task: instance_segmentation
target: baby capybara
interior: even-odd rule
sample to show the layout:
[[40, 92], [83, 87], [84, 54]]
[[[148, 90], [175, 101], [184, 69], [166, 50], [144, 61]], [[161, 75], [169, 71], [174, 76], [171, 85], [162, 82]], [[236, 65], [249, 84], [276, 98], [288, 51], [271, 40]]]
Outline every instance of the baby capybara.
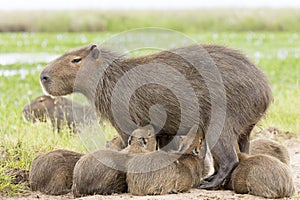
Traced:
[[290, 158], [289, 153], [286, 147], [283, 145], [275, 141], [268, 139], [255, 139], [250, 142], [250, 153], [251, 155], [262, 154], [266, 154], [274, 157], [279, 159], [282, 162], [288, 165], [289, 165], [290, 161]]
[[267, 198], [280, 198], [289, 197], [293, 195], [295, 191], [291, 172], [288, 166], [272, 156], [260, 154], [254, 155], [248, 155], [244, 153], [238, 153], [239, 159], [239, 163], [238, 165], [231, 175], [232, 187], [235, 192], [243, 194], [248, 193], [253, 195], [260, 196]]
[[157, 144], [155, 135], [155, 131], [152, 125], [146, 125], [146, 126], [138, 128], [132, 132], [131, 136], [130, 136], [128, 141], [128, 145], [125, 149], [121, 150], [124, 152], [131, 153], [143, 153], [155, 151], [157, 148]]
[[200, 188], [212, 189], [219, 188], [223, 181], [227, 178], [238, 163], [238, 158], [233, 144], [238, 143], [240, 151], [248, 153], [249, 149], [249, 138], [251, 131], [255, 125], [263, 116], [272, 100], [271, 90], [264, 73], [255, 66], [246, 56], [235, 50], [221, 46], [213, 45], [194, 45], [163, 51], [149, 55], [131, 58], [127, 58], [106, 48], [90, 45], [66, 53], [46, 66], [40, 75], [40, 81], [45, 91], [54, 96], [61, 96], [75, 92], [79, 92], [86, 96], [95, 106], [99, 116], [109, 121], [116, 129], [126, 143], [131, 132], [138, 126], [144, 126], [151, 123], [159, 132], [156, 137], [162, 150], [176, 134], [185, 135], [194, 124], [198, 124], [203, 129], [215, 163], [220, 166], [216, 174], [203, 184]]
[[197, 126], [194, 126], [189, 132], [183, 142], [182, 152], [174, 152], [174, 153], [162, 151], [151, 152], [134, 156], [128, 163], [127, 183], [129, 192], [135, 195], [158, 195], [172, 193], [183, 192], [187, 191], [194, 186], [198, 186], [200, 182], [205, 175], [204, 168], [204, 159], [197, 154], [205, 155], [205, 148], [201, 148], [203, 136], [203, 132], [197, 132]]
[[31, 168], [29, 172], [29, 180], [30, 188], [34, 191], [40, 191], [46, 194], [56, 195], [60, 195], [65, 194], [71, 191], [73, 175], [73, 170], [76, 163], [80, 158], [83, 154], [67, 150], [61, 149], [57, 149], [59, 150], [54, 150], [47, 153], [40, 154], [33, 160]]
[[90, 154], [88, 154], [81, 158], [76, 165], [74, 171], [73, 187], [72, 189], [75, 197], [97, 194], [103, 194], [122, 193], [127, 192], [126, 173], [126, 165], [132, 153], [141, 153], [156, 150], [156, 141], [154, 129], [151, 125], [145, 125], [147, 126], [136, 128], [138, 129], [134, 130], [129, 138], [128, 147], [127, 147], [121, 151], [105, 150], [99, 150]]
[[73, 101], [63, 97], [58, 97], [54, 98], [50, 96], [43, 95], [36, 98], [29, 103], [24, 106], [22, 113], [23, 117], [25, 121], [34, 122], [38, 121], [43, 122], [50, 122], [59, 132], [62, 127], [65, 123], [71, 129], [76, 131], [76, 125], [85, 123], [89, 123], [92, 121], [96, 120], [96, 115], [90, 106], [85, 106]]

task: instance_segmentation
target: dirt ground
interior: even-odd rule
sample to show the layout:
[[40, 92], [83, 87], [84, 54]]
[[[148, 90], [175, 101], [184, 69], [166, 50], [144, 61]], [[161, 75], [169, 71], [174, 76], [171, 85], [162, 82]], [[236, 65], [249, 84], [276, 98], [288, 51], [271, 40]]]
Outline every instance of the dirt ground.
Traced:
[[[233, 200], [238, 199], [248, 200], [253, 199], [264, 199], [262, 198], [245, 194], [246, 195], [236, 194], [232, 191], [226, 190], [211, 191], [205, 190], [195, 189], [191, 189], [188, 193], [184, 193], [155, 196], [134, 196], [130, 194], [108, 195], [102, 196], [104, 195], [86, 196], [88, 197], [79, 198], [77, 199], [84, 200], [100, 200], [104, 199], [129, 200], [178, 200], [185, 199], [189, 200], [198, 199], [229, 199]], [[278, 134], [276, 131], [267, 133], [263, 132], [259, 132], [253, 135], [257, 137], [261, 137], [273, 139], [278, 141], [284, 144], [288, 147], [291, 159], [291, 166], [296, 190], [295, 195], [291, 198], [284, 198], [287, 199], [300, 199], [300, 137], [297, 137], [292, 134]], [[53, 196], [47, 195], [37, 192], [32, 192], [22, 196], [16, 197], [0, 197], [0, 199], [16, 199], [18, 200], [27, 199], [34, 200], [32, 199], [55, 200], [74, 199], [71, 193], [61, 196]]]

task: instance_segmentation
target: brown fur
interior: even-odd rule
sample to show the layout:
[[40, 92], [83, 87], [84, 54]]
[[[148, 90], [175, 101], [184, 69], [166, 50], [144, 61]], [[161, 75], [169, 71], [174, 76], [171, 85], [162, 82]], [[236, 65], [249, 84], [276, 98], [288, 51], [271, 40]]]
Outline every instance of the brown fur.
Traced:
[[201, 148], [203, 134], [200, 139], [201, 131], [196, 134], [197, 130], [197, 126], [194, 126], [189, 132], [183, 142], [185, 144], [185, 148], [181, 148], [181, 152], [169, 153], [162, 151], [157, 151], [134, 156], [128, 163], [128, 171], [127, 175], [128, 191], [135, 195], [153, 195], [183, 192], [187, 191], [194, 186], [198, 186], [201, 180], [204, 176], [204, 158], [200, 158], [198, 155], [194, 155], [198, 149], [201, 149], [201, 155], [206, 155]]
[[115, 151], [107, 150], [100, 150], [88, 155], [84, 156], [76, 165], [74, 171], [73, 188], [72, 188], [74, 196], [77, 197], [87, 195], [97, 194], [101, 194], [122, 193], [127, 191], [126, 174], [126, 164], [132, 153], [142, 153], [156, 150], [156, 141], [154, 129], [151, 125], [146, 125], [148, 126], [140, 127], [133, 131], [129, 139], [129, 144], [126, 148], [119, 152]]
[[32, 122], [40, 121], [41, 122], [45, 122], [49, 121], [53, 126], [57, 128], [58, 132], [64, 124], [67, 124], [70, 129], [75, 130], [76, 124], [83, 123], [87, 123], [92, 120], [96, 120], [96, 116], [91, 107], [89, 106], [84, 106], [80, 104], [63, 97], [53, 98], [49, 96], [44, 95], [36, 98], [26, 105], [24, 107], [22, 113], [24, 120]]
[[154, 126], [148, 125], [147, 126], [141, 127], [134, 130], [129, 138], [128, 145], [125, 149], [121, 150], [124, 152], [131, 153], [141, 153], [152, 152], [156, 150], [157, 148], [157, 144], [155, 135], [155, 131], [153, 127]]
[[65, 194], [71, 191], [72, 182], [73, 176], [73, 170], [76, 163], [80, 158], [83, 154], [61, 149], [51, 151], [47, 153], [38, 155], [33, 161], [29, 174], [29, 180], [30, 186], [33, 191], [40, 191], [46, 194], [57, 195]]
[[250, 142], [250, 154], [253, 155], [260, 154], [264, 154], [272, 156], [279, 159], [282, 162], [288, 165], [290, 164], [290, 158], [289, 153], [286, 147], [283, 145], [275, 141], [267, 139], [255, 139]]
[[239, 164], [232, 174], [232, 184], [233, 190], [237, 193], [248, 193], [253, 195], [260, 196], [268, 198], [278, 198], [289, 197], [293, 195], [295, 191], [292, 178], [292, 175], [288, 166], [277, 159], [271, 156], [261, 154], [253, 155], [249, 155], [242, 153], [238, 153], [239, 159]]
[[[150, 123], [156, 128], [161, 128], [161, 122], [166, 121], [157, 136], [160, 148], [168, 144], [176, 133], [180, 135], [186, 134], [191, 126], [198, 124], [207, 132], [211, 117], [211, 102], [218, 104], [226, 100], [225, 123], [214, 123], [217, 129], [223, 132], [219, 135], [214, 135], [219, 131], [211, 131], [208, 138], [219, 139], [213, 147], [210, 139], [206, 140], [211, 149], [214, 160], [220, 167], [216, 175], [209, 181], [200, 187], [208, 189], [218, 188], [238, 163], [238, 159], [234, 147], [234, 143], [238, 142], [241, 152], [249, 152], [249, 138], [252, 128], [263, 116], [272, 100], [271, 90], [264, 74], [242, 54], [235, 50], [215, 45], [197, 45], [184, 47], [140, 57], [127, 59], [105, 48], [99, 48], [95, 45], [91, 45], [67, 53], [47, 65], [40, 75], [41, 82], [45, 91], [55, 96], [65, 95], [74, 92], [79, 92], [85, 95], [95, 105], [99, 116], [108, 120], [116, 129], [124, 141], [128, 140], [129, 134], [138, 126], [143, 126]], [[197, 97], [198, 106], [191, 97], [183, 99], [188, 106], [184, 109], [185, 113], [181, 113], [180, 103], [173, 91], [178, 91], [182, 94], [187, 93], [186, 89], [180, 88], [181, 84], [179, 75], [175, 71], [184, 76], [193, 89]], [[157, 84], [148, 84], [138, 88], [130, 98], [129, 108], [125, 108], [124, 96], [129, 89], [135, 89], [136, 81], [148, 78], [157, 83], [161, 79], [159, 75], [164, 75], [164, 80], [172, 84], [172, 90]], [[136, 70], [136, 76], [127, 81], [121, 95], [114, 98], [115, 104], [119, 123], [117, 123], [112, 110], [112, 94], [117, 82], [130, 70]], [[217, 76], [211, 73], [214, 63], [221, 76], [227, 99], [219, 100], [221, 91], [210, 93], [206, 84], [205, 78], [214, 85]], [[156, 109], [155, 114], [150, 121], [150, 109], [154, 105], [159, 105], [165, 109], [165, 116], [160, 109]], [[170, 66], [174, 71], [166, 69], [162, 72], [157, 72], [162, 68], [158, 64]], [[146, 66], [147, 71], [139, 72], [138, 70], [141, 65]], [[193, 66], [194, 61], [201, 69], [200, 74]], [[130, 111], [130, 117], [123, 117], [125, 109]], [[195, 111], [199, 111], [199, 118], [194, 116]], [[191, 60], [184, 60], [186, 56]]]
[[126, 175], [126, 164], [129, 158], [129, 154], [110, 150], [99, 150], [92, 153], [86, 155], [81, 158], [77, 163], [74, 169], [73, 181], [73, 185], [72, 189], [74, 197], [87, 196], [85, 195], [103, 194], [122, 193], [127, 192]]

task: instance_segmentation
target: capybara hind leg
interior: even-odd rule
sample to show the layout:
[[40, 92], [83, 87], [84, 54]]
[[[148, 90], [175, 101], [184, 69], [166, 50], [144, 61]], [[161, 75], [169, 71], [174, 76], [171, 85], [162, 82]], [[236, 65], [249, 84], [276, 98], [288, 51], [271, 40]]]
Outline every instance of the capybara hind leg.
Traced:
[[207, 181], [202, 182], [200, 186], [198, 187], [201, 189], [217, 189], [221, 188], [222, 184], [229, 179], [232, 171], [234, 170], [238, 163], [238, 158], [235, 151], [234, 146], [230, 141], [230, 138], [226, 138], [222, 137], [224, 138], [220, 138], [216, 145], [213, 147], [211, 151], [213, 155], [216, 162], [218, 163], [219, 167], [218, 171], [209, 182]]
[[250, 136], [251, 132], [253, 129], [255, 125], [256, 124], [252, 124], [247, 127], [246, 128], [245, 130], [239, 137], [238, 143], [240, 151], [241, 152], [249, 154], [250, 140]]

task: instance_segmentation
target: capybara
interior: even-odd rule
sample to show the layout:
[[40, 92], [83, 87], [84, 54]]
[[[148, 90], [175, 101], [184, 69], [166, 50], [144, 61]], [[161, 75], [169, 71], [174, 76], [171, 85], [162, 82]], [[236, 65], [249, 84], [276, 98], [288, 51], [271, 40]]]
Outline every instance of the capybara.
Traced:
[[193, 125], [197, 124], [202, 127], [215, 162], [220, 166], [216, 174], [201, 185], [201, 188], [212, 189], [219, 188], [225, 179], [229, 177], [232, 171], [238, 163], [238, 158], [233, 144], [238, 142], [241, 152], [249, 152], [249, 136], [256, 123], [262, 118], [273, 98], [269, 84], [263, 72], [250, 62], [248, 58], [238, 51], [221, 46], [213, 45], [193, 45], [164, 51], [144, 56], [128, 58], [106, 48], [95, 45], [89, 45], [79, 49], [68, 52], [47, 65], [40, 74], [40, 81], [45, 92], [55, 96], [61, 96], [75, 92], [79, 92], [86, 96], [95, 107], [99, 116], [109, 121], [116, 129], [124, 141], [127, 141], [130, 134], [136, 127], [151, 124], [158, 130], [157, 137], [160, 149], [165, 147], [172, 139], [174, 135], [185, 135]]
[[129, 138], [128, 145], [125, 149], [121, 150], [124, 152], [131, 153], [141, 153], [152, 152], [156, 150], [157, 148], [157, 144], [155, 135], [155, 131], [152, 125], [145, 125], [147, 126], [136, 128], [138, 129], [134, 130]]
[[[105, 147], [109, 149], [110, 149], [114, 150], [119, 151], [125, 148], [126, 147], [124, 142], [120, 136], [114, 136], [110, 141], [106, 141]], [[180, 149], [180, 145], [182, 141], [184, 136], [174, 136], [173, 140], [172, 140], [171, 144], [167, 145], [170, 147], [169, 150], [178, 150], [179, 147]]]
[[278, 198], [289, 197], [293, 195], [295, 191], [292, 178], [292, 175], [288, 166], [277, 159], [271, 156], [262, 154], [252, 155], [248, 155], [244, 153], [238, 153], [239, 163], [231, 175], [232, 187], [235, 192], [243, 194], [246, 193], [267, 198]]
[[128, 146], [120, 152], [108, 150], [100, 150], [93, 153], [85, 156], [79, 161], [74, 170], [73, 191], [74, 196], [77, 197], [87, 195], [97, 194], [101, 194], [122, 193], [127, 191], [126, 174], [126, 163], [129, 158], [131, 153], [141, 153], [148, 152], [156, 150], [156, 141], [154, 129], [151, 125], [145, 125], [147, 126], [136, 128], [138, 129], [134, 130], [129, 138]]
[[45, 153], [39, 155], [33, 160], [31, 168], [29, 172], [29, 180], [30, 188], [34, 191], [38, 191], [42, 192], [46, 194], [56, 195], [60, 195], [65, 194], [71, 191], [73, 175], [73, 170], [76, 163], [80, 158], [83, 154], [67, 150], [62, 149], [58, 149]]
[[288, 150], [285, 146], [275, 141], [267, 139], [259, 138], [261, 139], [257, 139], [250, 141], [250, 153], [251, 155], [262, 154], [266, 154], [274, 157], [279, 159], [282, 162], [288, 165], [290, 164], [290, 158]]
[[174, 153], [162, 151], [158, 151], [135, 155], [129, 162], [128, 160], [127, 177], [128, 191], [135, 195], [158, 195], [172, 193], [183, 192], [187, 191], [194, 186], [198, 186], [201, 180], [204, 176], [204, 159], [197, 154], [205, 155], [205, 148], [201, 148], [203, 136], [201, 131], [196, 134], [197, 130], [197, 126], [193, 126], [187, 135], [183, 142], [185, 147], [181, 148], [182, 152], [174, 152]]
[[106, 141], [105, 146], [105, 148], [113, 150], [119, 151], [125, 148], [126, 146], [125, 142], [121, 139], [123, 138], [119, 138], [121, 137], [117, 135], [113, 137], [110, 141]]
[[71, 130], [76, 130], [76, 126], [80, 123], [89, 123], [92, 121], [96, 120], [96, 115], [90, 106], [85, 106], [80, 104], [76, 102], [63, 97], [58, 97], [54, 98], [50, 96], [43, 95], [36, 98], [29, 103], [24, 106], [22, 113], [24, 120], [31, 122], [37, 122], [35, 121], [45, 122], [49, 122], [59, 131], [65, 123]]
[[74, 197], [79, 197], [88, 195], [101, 194], [105, 195], [115, 193], [122, 193], [127, 192], [126, 173], [126, 164], [130, 157], [128, 153], [104, 149], [106, 150], [98, 150], [92, 153], [86, 155], [81, 158], [76, 164], [74, 169], [72, 190]]

